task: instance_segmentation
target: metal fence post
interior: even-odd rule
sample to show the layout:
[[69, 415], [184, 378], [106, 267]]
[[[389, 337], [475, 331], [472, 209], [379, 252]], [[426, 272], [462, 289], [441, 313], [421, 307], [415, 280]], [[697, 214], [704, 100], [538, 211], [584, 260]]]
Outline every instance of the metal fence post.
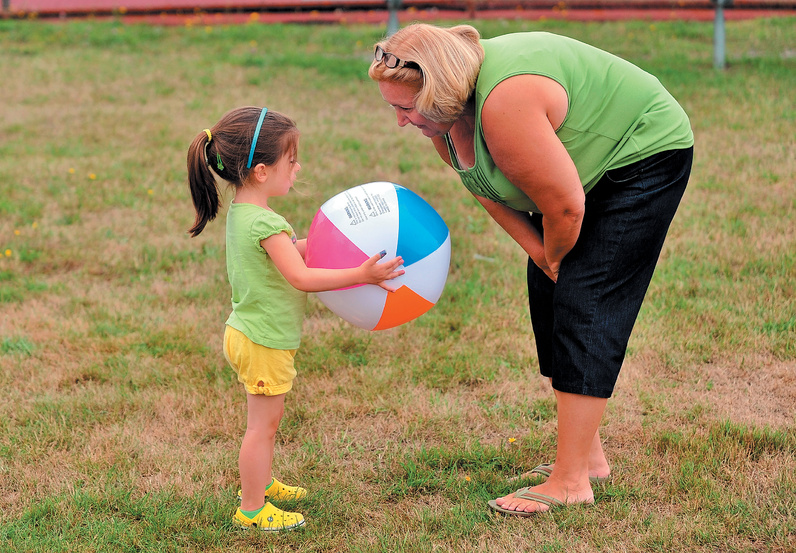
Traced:
[[399, 27], [398, 14], [397, 12], [400, 7], [402, 0], [387, 0], [387, 6], [389, 11], [389, 15], [387, 29], [387, 35], [390, 36], [398, 31]]
[[726, 43], [725, 26], [724, 7], [732, 4], [732, 0], [712, 0], [716, 6], [715, 10], [714, 29], [714, 68], [721, 69], [726, 69], [726, 51], [725, 47]]

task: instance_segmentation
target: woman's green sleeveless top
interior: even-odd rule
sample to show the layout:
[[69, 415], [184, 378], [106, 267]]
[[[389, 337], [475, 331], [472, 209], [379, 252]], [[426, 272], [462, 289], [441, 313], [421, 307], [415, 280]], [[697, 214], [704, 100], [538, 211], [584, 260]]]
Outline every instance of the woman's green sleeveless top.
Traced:
[[568, 113], [556, 133], [574, 162], [585, 191], [589, 191], [607, 171], [628, 165], [662, 151], [691, 147], [695, 143], [687, 114], [655, 77], [621, 58], [570, 38], [543, 32], [529, 32], [505, 35], [480, 41], [486, 54], [475, 88], [476, 128], [474, 140], [475, 164], [473, 168], [461, 168], [449, 137], [445, 136], [452, 162], [465, 187], [473, 193], [521, 211], [539, 212], [534, 203], [502, 174], [493, 161], [483, 135], [481, 114], [484, 103], [494, 87], [509, 77], [524, 74], [542, 75], [553, 79], [563, 87], [568, 97]]

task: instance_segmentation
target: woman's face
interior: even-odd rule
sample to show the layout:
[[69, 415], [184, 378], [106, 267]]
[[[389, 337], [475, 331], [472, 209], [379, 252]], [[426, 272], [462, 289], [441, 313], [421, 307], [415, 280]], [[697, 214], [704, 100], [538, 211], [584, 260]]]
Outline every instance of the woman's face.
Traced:
[[378, 85], [383, 98], [395, 110], [398, 124], [401, 127], [411, 124], [416, 127], [427, 137], [441, 136], [449, 132], [453, 123], [440, 123], [429, 120], [415, 110], [414, 99], [417, 90], [413, 87], [404, 84], [387, 81], [380, 81]]

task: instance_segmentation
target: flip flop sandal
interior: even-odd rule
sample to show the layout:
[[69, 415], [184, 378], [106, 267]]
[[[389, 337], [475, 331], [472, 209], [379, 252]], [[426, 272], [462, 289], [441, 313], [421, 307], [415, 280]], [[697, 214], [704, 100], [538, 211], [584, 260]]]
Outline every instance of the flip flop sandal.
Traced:
[[[529, 477], [535, 474], [537, 474], [547, 478], [552, 474], [552, 464], [541, 464], [531, 470], [515, 478], [517, 480]], [[590, 476], [589, 479], [590, 483], [594, 485], [600, 485], [610, 481], [610, 475], [605, 477], [594, 477]]]
[[487, 503], [491, 509], [499, 513], [523, 517], [529, 517], [548, 512], [555, 508], [566, 507], [565, 503], [551, 496], [531, 491], [529, 487], [518, 489], [513, 495], [517, 498], [532, 501], [548, 506], [547, 510], [530, 512], [511, 510], [505, 509], [496, 504], [496, 500], [491, 500]]

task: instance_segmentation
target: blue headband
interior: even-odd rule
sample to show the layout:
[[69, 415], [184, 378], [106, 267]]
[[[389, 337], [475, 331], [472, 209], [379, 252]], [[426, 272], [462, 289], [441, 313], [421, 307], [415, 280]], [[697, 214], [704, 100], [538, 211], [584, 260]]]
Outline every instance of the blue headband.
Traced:
[[263, 107], [253, 137], [247, 164], [247, 169], [251, 168], [252, 161], [258, 139], [263, 121], [268, 109], [267, 107]]

